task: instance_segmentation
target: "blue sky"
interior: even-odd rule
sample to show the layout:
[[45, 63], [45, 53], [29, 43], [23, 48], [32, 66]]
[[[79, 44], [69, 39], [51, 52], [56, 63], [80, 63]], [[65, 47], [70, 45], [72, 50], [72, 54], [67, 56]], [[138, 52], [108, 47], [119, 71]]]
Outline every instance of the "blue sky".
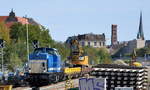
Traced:
[[140, 11], [144, 12], [143, 13], [143, 25], [145, 37], [146, 39], [150, 39], [150, 31], [149, 33], [150, 27], [150, 0], [3, 0], [2, 2], [1, 0], [0, 11], [0, 15], [8, 15], [8, 14], [12, 8], [13, 8], [16, 13], [17, 16], [25, 16], [27, 13], [28, 17], [33, 17], [36, 21], [50, 29], [50, 33], [53, 39], [59, 41], [65, 41], [67, 38], [69, 36], [87, 33], [92, 33], [90, 32], [97, 34], [105, 33], [107, 39], [110, 39], [106, 42], [110, 44], [111, 30], [111, 24], [118, 24], [118, 37], [119, 41], [131, 40], [135, 38], [138, 30], [139, 24]]

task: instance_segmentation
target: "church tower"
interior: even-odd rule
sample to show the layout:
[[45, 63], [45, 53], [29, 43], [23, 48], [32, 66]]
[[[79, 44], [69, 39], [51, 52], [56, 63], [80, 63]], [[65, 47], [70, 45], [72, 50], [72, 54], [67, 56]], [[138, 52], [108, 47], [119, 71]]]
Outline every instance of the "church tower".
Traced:
[[6, 22], [17, 22], [17, 17], [16, 19], [15, 14], [13, 10], [13, 8], [9, 14], [9, 16], [6, 20]]
[[142, 13], [141, 11], [140, 16], [139, 29], [137, 34], [136, 47], [137, 48], [141, 48], [145, 47], [145, 41], [143, 29], [142, 17]]
[[139, 30], [137, 34], [137, 39], [141, 39], [144, 40], [145, 39], [144, 36], [143, 28], [142, 17], [142, 13], [141, 11], [140, 17]]

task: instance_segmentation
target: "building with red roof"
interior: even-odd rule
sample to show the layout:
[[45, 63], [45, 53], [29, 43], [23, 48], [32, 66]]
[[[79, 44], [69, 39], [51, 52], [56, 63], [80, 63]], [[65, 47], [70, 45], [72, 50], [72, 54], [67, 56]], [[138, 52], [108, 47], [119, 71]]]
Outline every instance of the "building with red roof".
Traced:
[[9, 27], [13, 25], [14, 23], [18, 22], [22, 24], [27, 24], [40, 25], [31, 18], [28, 18], [15, 16], [15, 14], [13, 10], [11, 10], [11, 13], [10, 11], [9, 16], [0, 16], [0, 22], [6, 23], [4, 24], [8, 27]]

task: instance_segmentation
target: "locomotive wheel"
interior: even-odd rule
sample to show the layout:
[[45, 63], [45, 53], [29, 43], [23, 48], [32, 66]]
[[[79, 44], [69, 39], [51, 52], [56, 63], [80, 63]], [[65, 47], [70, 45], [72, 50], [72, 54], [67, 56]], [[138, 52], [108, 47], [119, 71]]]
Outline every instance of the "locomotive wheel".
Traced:
[[78, 74], [75, 74], [75, 78], [78, 78]]
[[54, 83], [57, 83], [59, 80], [59, 76], [56, 75], [55, 78]]
[[62, 79], [64, 82], [67, 78], [67, 76], [65, 74]]

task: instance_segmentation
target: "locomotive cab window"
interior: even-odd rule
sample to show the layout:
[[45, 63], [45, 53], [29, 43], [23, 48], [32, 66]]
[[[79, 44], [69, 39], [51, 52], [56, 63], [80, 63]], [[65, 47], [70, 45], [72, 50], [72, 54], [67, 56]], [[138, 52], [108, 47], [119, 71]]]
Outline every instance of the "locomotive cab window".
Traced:
[[45, 67], [45, 63], [43, 61], [42, 66]]
[[54, 51], [50, 50], [47, 50], [47, 53], [50, 54], [54, 54]]
[[48, 54], [57, 55], [59, 55], [57, 51], [58, 50], [55, 50], [51, 48], [47, 48], [46, 51]]
[[34, 50], [34, 53], [44, 53], [45, 52], [44, 48], [38, 48]]
[[58, 51], [56, 50], [54, 51], [55, 55], [59, 55]]

